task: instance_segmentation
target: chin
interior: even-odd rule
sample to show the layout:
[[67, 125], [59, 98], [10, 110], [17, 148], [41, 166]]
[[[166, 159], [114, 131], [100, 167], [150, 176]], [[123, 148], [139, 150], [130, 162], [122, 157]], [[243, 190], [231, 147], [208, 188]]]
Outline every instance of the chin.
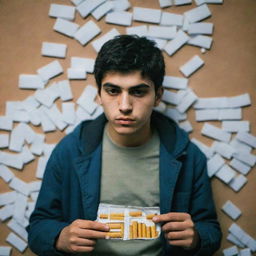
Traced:
[[115, 130], [117, 134], [125, 136], [126, 135], [131, 135], [136, 133], [137, 131], [137, 129], [133, 127], [129, 127], [121, 126], [123, 127], [119, 127], [115, 128]]

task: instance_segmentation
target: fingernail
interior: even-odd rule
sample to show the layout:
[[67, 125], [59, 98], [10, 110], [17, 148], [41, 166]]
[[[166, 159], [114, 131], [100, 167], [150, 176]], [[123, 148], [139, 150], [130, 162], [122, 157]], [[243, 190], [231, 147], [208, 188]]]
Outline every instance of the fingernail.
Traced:
[[107, 240], [111, 238], [108, 236], [106, 236], [105, 239], [107, 239]]
[[154, 221], [158, 221], [158, 217], [155, 216], [151, 219]]
[[108, 231], [109, 230], [109, 226], [107, 225], [105, 225], [105, 229]]

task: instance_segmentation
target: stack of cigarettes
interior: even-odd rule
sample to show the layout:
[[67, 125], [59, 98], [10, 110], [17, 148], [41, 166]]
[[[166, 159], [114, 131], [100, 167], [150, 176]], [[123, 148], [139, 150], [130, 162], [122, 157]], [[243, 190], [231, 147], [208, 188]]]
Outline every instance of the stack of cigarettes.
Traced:
[[109, 238], [126, 240], [137, 239], [154, 239], [158, 237], [160, 233], [161, 227], [153, 222], [152, 218], [160, 212], [159, 207], [141, 207], [127, 206], [104, 204], [100, 204], [98, 211], [98, 218], [96, 220], [109, 226], [110, 230], [107, 234]]

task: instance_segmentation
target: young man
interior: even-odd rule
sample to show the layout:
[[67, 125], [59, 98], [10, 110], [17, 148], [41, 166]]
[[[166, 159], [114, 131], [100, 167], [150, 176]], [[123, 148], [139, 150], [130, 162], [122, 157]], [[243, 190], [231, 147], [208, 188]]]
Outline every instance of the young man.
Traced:
[[[220, 247], [221, 233], [217, 219], [206, 169], [206, 158], [189, 140], [187, 134], [176, 125], [173, 121], [152, 109], [159, 104], [163, 92], [162, 83], [165, 72], [164, 60], [160, 50], [147, 38], [123, 35], [107, 42], [100, 51], [96, 60], [94, 73], [98, 88], [98, 99], [104, 110], [104, 114], [92, 121], [83, 122], [70, 134], [63, 139], [54, 150], [48, 162], [35, 210], [31, 216], [29, 229], [29, 243], [32, 250], [39, 255], [68, 255], [79, 253], [86, 255], [202, 255], [210, 256]], [[161, 224], [162, 232], [160, 238], [149, 240], [133, 240], [125, 241], [108, 239], [107, 233], [109, 230], [107, 226], [96, 221], [99, 203], [148, 207], [159, 206], [161, 214], [154, 217], [153, 222]]]

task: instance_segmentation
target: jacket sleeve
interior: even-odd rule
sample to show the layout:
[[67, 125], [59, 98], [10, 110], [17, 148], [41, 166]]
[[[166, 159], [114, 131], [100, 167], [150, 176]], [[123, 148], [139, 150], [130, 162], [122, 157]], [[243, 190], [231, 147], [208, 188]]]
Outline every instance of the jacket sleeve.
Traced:
[[192, 194], [190, 213], [195, 224], [196, 230], [198, 231], [200, 238], [200, 245], [197, 251], [192, 255], [198, 256], [202, 256], [206, 255], [208, 256], [212, 255], [215, 251], [219, 249], [222, 235], [215, 208], [211, 187], [210, 181], [208, 177], [207, 170], [207, 164], [206, 157], [199, 151], [197, 151], [199, 156], [198, 160], [195, 164], [194, 169], [195, 167], [194, 184]]
[[50, 256], [57, 255], [65, 255], [65, 253], [58, 252], [55, 248], [55, 243], [56, 239], [63, 228], [70, 224], [62, 220], [61, 189], [61, 183], [60, 168], [56, 165], [54, 151], [47, 164], [45, 171], [41, 189], [38, 197], [35, 209], [30, 218], [30, 224], [27, 229], [28, 233], [28, 240], [29, 246], [32, 251], [38, 255]]

